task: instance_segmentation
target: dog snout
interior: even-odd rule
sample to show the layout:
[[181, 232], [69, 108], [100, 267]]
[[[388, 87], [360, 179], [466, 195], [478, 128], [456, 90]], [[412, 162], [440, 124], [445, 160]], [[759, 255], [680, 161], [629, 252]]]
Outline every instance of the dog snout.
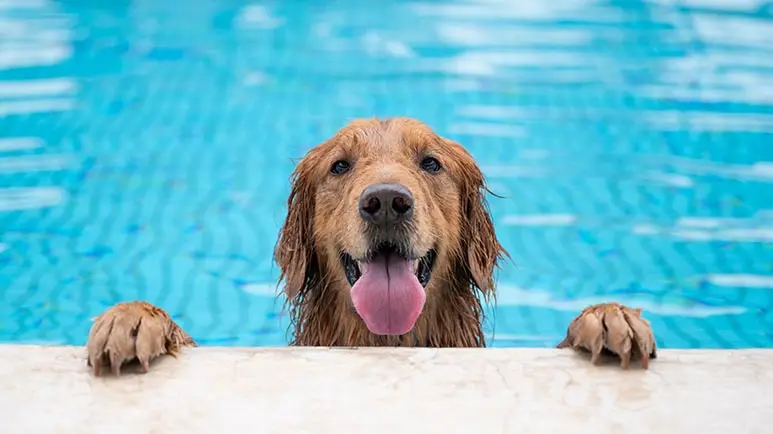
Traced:
[[359, 202], [359, 211], [362, 218], [367, 222], [378, 225], [387, 225], [400, 223], [411, 218], [413, 214], [414, 203], [413, 196], [410, 190], [401, 184], [395, 183], [379, 183], [367, 187], [361, 194]]

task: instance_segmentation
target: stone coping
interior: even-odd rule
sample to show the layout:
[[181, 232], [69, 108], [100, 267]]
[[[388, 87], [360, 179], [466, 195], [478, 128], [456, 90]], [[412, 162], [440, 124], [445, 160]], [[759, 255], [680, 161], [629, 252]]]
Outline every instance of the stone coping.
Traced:
[[637, 366], [625, 372], [611, 362], [598, 367], [570, 351], [549, 349], [263, 348], [201, 347], [185, 351], [178, 359], [165, 357], [156, 361], [147, 375], [128, 368], [121, 377], [93, 377], [85, 363], [84, 347], [0, 345], [0, 419], [5, 433], [246, 433], [461, 433], [468, 434], [513, 433], [545, 434], [554, 433], [770, 433], [773, 413], [773, 350], [661, 350], [646, 372]]

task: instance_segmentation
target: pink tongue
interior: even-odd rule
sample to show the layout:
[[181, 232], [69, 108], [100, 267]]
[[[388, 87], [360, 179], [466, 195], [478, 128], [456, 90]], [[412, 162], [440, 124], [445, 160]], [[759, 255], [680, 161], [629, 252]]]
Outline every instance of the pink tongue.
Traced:
[[351, 295], [355, 308], [371, 332], [378, 335], [398, 335], [407, 333], [413, 328], [425, 302], [425, 292], [412, 270], [411, 262], [394, 255], [379, 255], [369, 263], [361, 263], [361, 276], [351, 289]]

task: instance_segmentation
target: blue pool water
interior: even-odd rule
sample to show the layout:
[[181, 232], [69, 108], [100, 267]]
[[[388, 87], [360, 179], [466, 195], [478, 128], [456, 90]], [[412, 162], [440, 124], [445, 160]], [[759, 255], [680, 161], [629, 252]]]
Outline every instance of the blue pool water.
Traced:
[[570, 319], [589, 303], [611, 299], [643, 307], [663, 348], [773, 347], [773, 44], [773, 3], [760, 0], [598, 0], [400, 1], [378, 2], [353, 1], [117, 0], [0, 0], [0, 342], [84, 344], [91, 318], [115, 302], [142, 298], [164, 307], [203, 345], [281, 345], [287, 342], [287, 320], [273, 294], [278, 273], [270, 258], [284, 209], [292, 162], [354, 117], [402, 115], [416, 117], [469, 147], [501, 199], [491, 198], [491, 209], [501, 240], [514, 259], [499, 275], [499, 304], [489, 326], [494, 346], [551, 346], [560, 340]]

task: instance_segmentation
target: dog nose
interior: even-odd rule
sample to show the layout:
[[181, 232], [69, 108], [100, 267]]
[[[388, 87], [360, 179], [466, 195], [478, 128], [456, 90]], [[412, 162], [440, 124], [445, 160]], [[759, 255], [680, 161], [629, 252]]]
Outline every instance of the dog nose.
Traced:
[[411, 192], [403, 185], [396, 183], [379, 183], [367, 187], [361, 194], [359, 202], [359, 211], [362, 218], [371, 223], [380, 225], [387, 224], [394, 224], [409, 219], [413, 214], [413, 197]]

